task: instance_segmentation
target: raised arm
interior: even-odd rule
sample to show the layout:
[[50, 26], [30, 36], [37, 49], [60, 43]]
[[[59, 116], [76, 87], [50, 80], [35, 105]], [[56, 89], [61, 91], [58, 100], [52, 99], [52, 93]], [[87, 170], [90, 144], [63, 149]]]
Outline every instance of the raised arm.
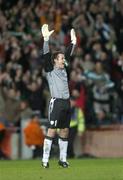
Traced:
[[65, 57], [67, 61], [68, 62], [69, 62], [72, 55], [73, 55], [73, 51], [74, 51], [77, 39], [76, 36], [74, 28], [73, 30], [72, 28], [70, 34], [71, 38], [71, 42], [70, 46], [66, 49], [65, 56]]
[[46, 72], [48, 72], [52, 71], [53, 67], [51, 60], [51, 54], [49, 48], [49, 38], [50, 36], [54, 31], [55, 30], [49, 31], [48, 26], [47, 24], [44, 24], [41, 29], [43, 38], [44, 39], [43, 48], [43, 52], [44, 64], [44, 68]]

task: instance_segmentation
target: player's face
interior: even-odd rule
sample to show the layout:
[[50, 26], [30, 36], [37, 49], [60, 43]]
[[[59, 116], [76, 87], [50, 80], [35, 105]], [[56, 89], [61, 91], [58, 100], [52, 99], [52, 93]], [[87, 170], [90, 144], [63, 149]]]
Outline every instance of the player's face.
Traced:
[[55, 62], [55, 66], [58, 68], [62, 68], [60, 69], [64, 68], [65, 62], [65, 58], [64, 54], [58, 54], [56, 59], [54, 60]]

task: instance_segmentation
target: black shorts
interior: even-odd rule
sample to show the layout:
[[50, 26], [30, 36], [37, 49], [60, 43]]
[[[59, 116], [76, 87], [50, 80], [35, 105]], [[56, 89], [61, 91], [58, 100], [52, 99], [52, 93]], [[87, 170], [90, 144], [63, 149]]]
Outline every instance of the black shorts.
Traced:
[[52, 128], [58, 128], [62, 129], [65, 128], [69, 128], [71, 115], [70, 108], [70, 101], [69, 99], [65, 99], [51, 98], [49, 105], [49, 108], [48, 117], [50, 125], [49, 127]]

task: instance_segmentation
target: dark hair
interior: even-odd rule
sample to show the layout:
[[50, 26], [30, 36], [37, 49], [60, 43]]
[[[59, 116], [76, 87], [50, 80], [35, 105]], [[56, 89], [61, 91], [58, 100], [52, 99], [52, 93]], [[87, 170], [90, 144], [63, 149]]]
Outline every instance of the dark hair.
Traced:
[[64, 52], [63, 52], [59, 50], [60, 51], [56, 51], [52, 53], [51, 60], [54, 65], [54, 59], [57, 59], [57, 56], [60, 54], [64, 54]]

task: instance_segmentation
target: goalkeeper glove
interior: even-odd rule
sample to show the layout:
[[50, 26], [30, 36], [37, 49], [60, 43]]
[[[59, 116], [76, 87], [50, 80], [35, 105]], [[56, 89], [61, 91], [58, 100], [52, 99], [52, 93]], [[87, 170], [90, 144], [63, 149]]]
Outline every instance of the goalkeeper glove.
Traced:
[[76, 37], [75, 30], [73, 29], [72, 28], [70, 33], [71, 37], [71, 40], [72, 44], [76, 45], [77, 38]]
[[44, 41], [48, 41], [50, 36], [54, 31], [55, 30], [49, 31], [48, 26], [48, 24], [44, 24], [41, 29], [42, 34], [44, 39]]

